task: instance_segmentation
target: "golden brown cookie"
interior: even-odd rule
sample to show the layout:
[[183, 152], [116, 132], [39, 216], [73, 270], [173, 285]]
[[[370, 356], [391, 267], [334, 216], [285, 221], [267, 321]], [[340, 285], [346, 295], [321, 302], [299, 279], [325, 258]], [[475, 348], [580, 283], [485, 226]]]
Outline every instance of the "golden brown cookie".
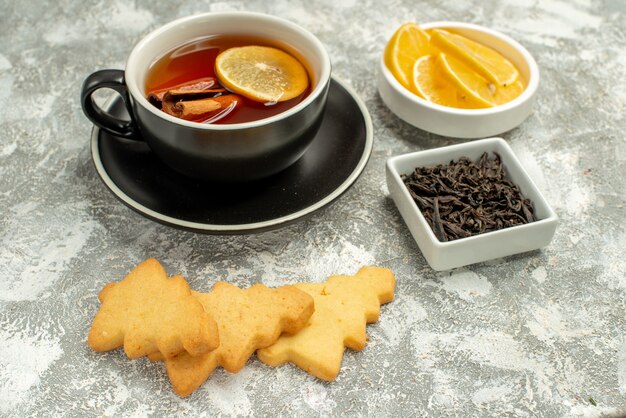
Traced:
[[339, 373], [345, 346], [354, 350], [364, 349], [366, 342], [366, 324], [377, 321], [379, 317], [380, 305], [391, 301], [394, 296], [395, 279], [393, 274], [389, 269], [373, 267], [364, 267], [359, 270], [355, 276], [331, 276], [326, 283], [303, 283], [294, 285], [310, 295], [315, 299], [315, 310], [306, 327], [293, 335], [282, 335], [274, 345], [257, 351], [258, 358], [268, 365], [275, 366], [288, 362], [292, 362], [299, 367], [322, 380], [333, 381]]
[[[217, 282], [210, 293], [194, 293], [195, 297], [201, 302], [205, 309], [217, 322], [220, 335], [220, 347], [204, 355], [194, 357], [184, 352], [175, 357], [165, 360], [168, 375], [176, 393], [184, 397], [189, 395], [199, 387], [210, 375], [217, 366], [221, 366], [228, 371], [233, 373], [238, 372], [257, 349], [273, 344], [283, 332], [294, 333], [301, 329], [312, 315], [314, 308], [312, 297], [292, 286], [285, 286], [274, 289], [258, 284], [244, 290], [225, 282]], [[154, 360], [159, 356], [150, 356]]]
[[112, 350], [123, 346], [128, 358], [137, 358], [159, 351], [165, 359], [183, 352], [198, 356], [214, 349], [220, 344], [216, 322], [206, 313], [198, 299], [193, 296], [187, 283], [181, 275], [169, 278], [160, 263], [154, 259], [148, 259], [137, 266], [120, 282], [107, 284], [99, 294], [99, 299], [102, 304], [95, 318], [88, 337], [88, 345], [97, 352]]

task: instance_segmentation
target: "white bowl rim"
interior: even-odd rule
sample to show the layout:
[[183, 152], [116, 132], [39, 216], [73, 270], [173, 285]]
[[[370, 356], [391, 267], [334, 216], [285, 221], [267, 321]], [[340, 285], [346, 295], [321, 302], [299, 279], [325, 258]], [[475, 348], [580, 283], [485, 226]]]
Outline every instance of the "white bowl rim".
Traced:
[[384, 50], [380, 60], [380, 65], [382, 73], [389, 84], [400, 94], [413, 103], [446, 113], [453, 115], [492, 115], [507, 111], [518, 106], [532, 98], [536, 92], [539, 84], [540, 72], [537, 64], [535, 60], [528, 50], [519, 43], [507, 35], [492, 29], [476, 24], [453, 21], [437, 21], [418, 25], [423, 29], [442, 28], [455, 28], [472, 30], [485, 33], [494, 37], [498, 38], [507, 43], [515, 49], [523, 56], [529, 67], [530, 76], [526, 87], [522, 94], [511, 101], [491, 108], [477, 109], [462, 109], [450, 107], [432, 103], [418, 96], [407, 89], [396, 79], [387, 67], [384, 61]]
[[[174, 20], [156, 29], [145, 36], [135, 45], [128, 58], [125, 73], [129, 72], [128, 65], [133, 64], [137, 53], [155, 38], [177, 26], [184, 24], [190, 21], [201, 20], [209, 17], [218, 19], [243, 17], [259, 19], [268, 22], [279, 24], [299, 33], [302, 37], [307, 39], [320, 53], [324, 59], [321, 63], [321, 70], [317, 84], [307, 97], [295, 106], [274, 116], [249, 122], [232, 124], [206, 124], [184, 120], [165, 113], [149, 103], [142, 90], [137, 84], [135, 76], [125, 77], [127, 87], [133, 100], [137, 100], [141, 106], [160, 118], [176, 124], [202, 130], [213, 131], [231, 131], [254, 128], [270, 124], [288, 117], [300, 111], [309, 105], [321, 95], [326, 86], [330, 84], [331, 72], [331, 64], [329, 54], [319, 39], [306, 29], [294, 23], [280, 17], [263, 13], [240, 11], [231, 11], [229, 12], [211, 12], [195, 14]], [[131, 68], [131, 72], [140, 70]]]
[[398, 155], [389, 158], [386, 164], [393, 176], [403, 184], [400, 175], [395, 166], [397, 160], [420, 156], [424, 156], [445, 150], [452, 151], [469, 148], [487, 148], [489, 144], [500, 143], [507, 152], [506, 158], [509, 157], [516, 162], [520, 169], [522, 175], [527, 178], [539, 201], [547, 208], [548, 216], [530, 223], [518, 225], [450, 241], [442, 242], [435, 236], [434, 232], [426, 220], [422, 212], [412, 198], [406, 187], [401, 187], [402, 195], [412, 203], [412, 207], [417, 214], [417, 220], [425, 231], [430, 241], [436, 249], [442, 249], [470, 245], [478, 241], [491, 239], [499, 235], [506, 234], [524, 229], [535, 228], [558, 221], [558, 217], [541, 192], [527, 172], [509, 145], [503, 138], [497, 137], [492, 137], [468, 142]]

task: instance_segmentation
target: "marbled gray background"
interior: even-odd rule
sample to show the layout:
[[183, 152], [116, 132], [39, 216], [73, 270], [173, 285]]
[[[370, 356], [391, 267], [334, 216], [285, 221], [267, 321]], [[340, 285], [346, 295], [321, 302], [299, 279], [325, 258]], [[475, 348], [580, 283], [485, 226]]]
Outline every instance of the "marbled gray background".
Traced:
[[[1, 1], [0, 8], [0, 280], [0, 416], [294, 415], [449, 416], [603, 416], [626, 412], [626, 244], [625, 221], [626, 151], [624, 109], [626, 102], [626, 4], [622, 1], [575, 0], [482, 2], [478, 0], [412, 1], [171, 1]], [[79, 89], [84, 76], [100, 68], [122, 68], [132, 46], [151, 30], [171, 20], [197, 12], [245, 9], [275, 14], [297, 22], [319, 36], [332, 56], [335, 74], [352, 85], [366, 103], [373, 119], [375, 144], [371, 160], [356, 184], [333, 205], [307, 220], [278, 231], [248, 236], [206, 236], [180, 231], [148, 221], [118, 202], [99, 180], [91, 164], [88, 143], [91, 127], [79, 108]], [[384, 180], [384, 162], [389, 156], [454, 143], [458, 140], [433, 136], [403, 123], [385, 108], [375, 89], [375, 67], [385, 43], [399, 24], [409, 21], [458, 20], [486, 25], [509, 34], [528, 48], [541, 66], [542, 80], [534, 114], [522, 126], [504, 135], [562, 219], [552, 244], [546, 249], [444, 273], [430, 270], [389, 197]], [[96, 294], [105, 283], [119, 279], [138, 262], [149, 257], [158, 257], [171, 273], [183, 273], [195, 289], [208, 291], [214, 281], [226, 279], [243, 286], [259, 281], [271, 285], [304, 281], [322, 281], [331, 273], [352, 273], [365, 263], [391, 267], [397, 275], [397, 300], [383, 308], [381, 322], [368, 328], [370, 343], [362, 353], [346, 352], [341, 374], [335, 383], [323, 383], [293, 367], [268, 368], [253, 358], [239, 375], [218, 371], [188, 400], [173, 395], [161, 364], [127, 360], [121, 352], [95, 354], [86, 347], [86, 335], [98, 305]]]

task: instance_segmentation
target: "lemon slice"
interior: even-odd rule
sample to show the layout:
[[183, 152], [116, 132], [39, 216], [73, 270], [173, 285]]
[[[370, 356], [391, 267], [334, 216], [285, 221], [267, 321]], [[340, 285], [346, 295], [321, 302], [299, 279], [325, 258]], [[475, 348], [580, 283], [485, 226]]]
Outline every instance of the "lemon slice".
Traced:
[[452, 83], [458, 87], [467, 96], [469, 100], [480, 104], [481, 107], [491, 107], [506, 103], [512, 100], [518, 96], [524, 91], [525, 87], [521, 80], [517, 79], [513, 83], [503, 87], [497, 85], [479, 75], [471, 68], [463, 62], [442, 52], [439, 56], [442, 70]]
[[433, 29], [431, 33], [431, 41], [433, 45], [441, 50], [441, 52], [462, 62], [479, 75], [491, 82], [500, 87], [505, 87], [514, 83], [519, 78], [519, 72], [513, 64], [496, 51], [490, 48], [459, 35], [440, 29]]
[[434, 55], [427, 55], [417, 60], [414, 66], [413, 73], [413, 87], [421, 96], [430, 102], [450, 107], [469, 109], [484, 107], [465, 94], [443, 74], [439, 57]]
[[274, 103], [289, 100], [303, 94], [309, 84], [307, 72], [303, 65], [295, 58], [286, 52], [276, 48], [263, 46], [244, 46], [231, 48], [224, 51], [217, 56], [215, 64], [216, 68], [216, 73], [222, 85], [229, 90], [255, 101], [266, 103]]
[[430, 36], [417, 25], [414, 23], [407, 23], [398, 28], [386, 46], [384, 57], [386, 65], [397, 80], [407, 89], [412, 90], [413, 67], [418, 59], [423, 56], [431, 54], [432, 50], [430, 43]]

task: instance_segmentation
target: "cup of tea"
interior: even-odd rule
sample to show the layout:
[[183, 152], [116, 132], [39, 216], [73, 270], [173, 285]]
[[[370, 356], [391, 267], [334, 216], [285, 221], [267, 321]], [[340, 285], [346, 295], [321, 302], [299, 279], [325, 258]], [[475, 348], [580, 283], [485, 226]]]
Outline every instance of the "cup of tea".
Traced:
[[[296, 24], [274, 16], [248, 12], [225, 12], [200, 14], [176, 20], [150, 33], [135, 46], [128, 58], [125, 70], [100, 70], [88, 76], [82, 85], [81, 104], [85, 115], [103, 131], [126, 140], [145, 141], [156, 156], [173, 169], [188, 176], [209, 181], [225, 182], [254, 180], [272, 175], [287, 168], [302, 156], [313, 140], [322, 122], [331, 76], [330, 58], [322, 43], [312, 34]], [[252, 80], [248, 85], [253, 95], [238, 91], [238, 56], [251, 61], [259, 68], [265, 66], [248, 57], [258, 51], [278, 55], [288, 61], [287, 70], [301, 71], [297, 77], [307, 79], [307, 86], [285, 100], [254, 96], [256, 87], [263, 92], [264, 86]], [[93, 94], [100, 88], [112, 89], [120, 94], [131, 120], [117, 118], [94, 101]], [[216, 68], [216, 60], [222, 59], [224, 50], [252, 47], [223, 59], [222, 67]], [[226, 79], [220, 81], [220, 68]], [[280, 76], [281, 66], [273, 70]]]

